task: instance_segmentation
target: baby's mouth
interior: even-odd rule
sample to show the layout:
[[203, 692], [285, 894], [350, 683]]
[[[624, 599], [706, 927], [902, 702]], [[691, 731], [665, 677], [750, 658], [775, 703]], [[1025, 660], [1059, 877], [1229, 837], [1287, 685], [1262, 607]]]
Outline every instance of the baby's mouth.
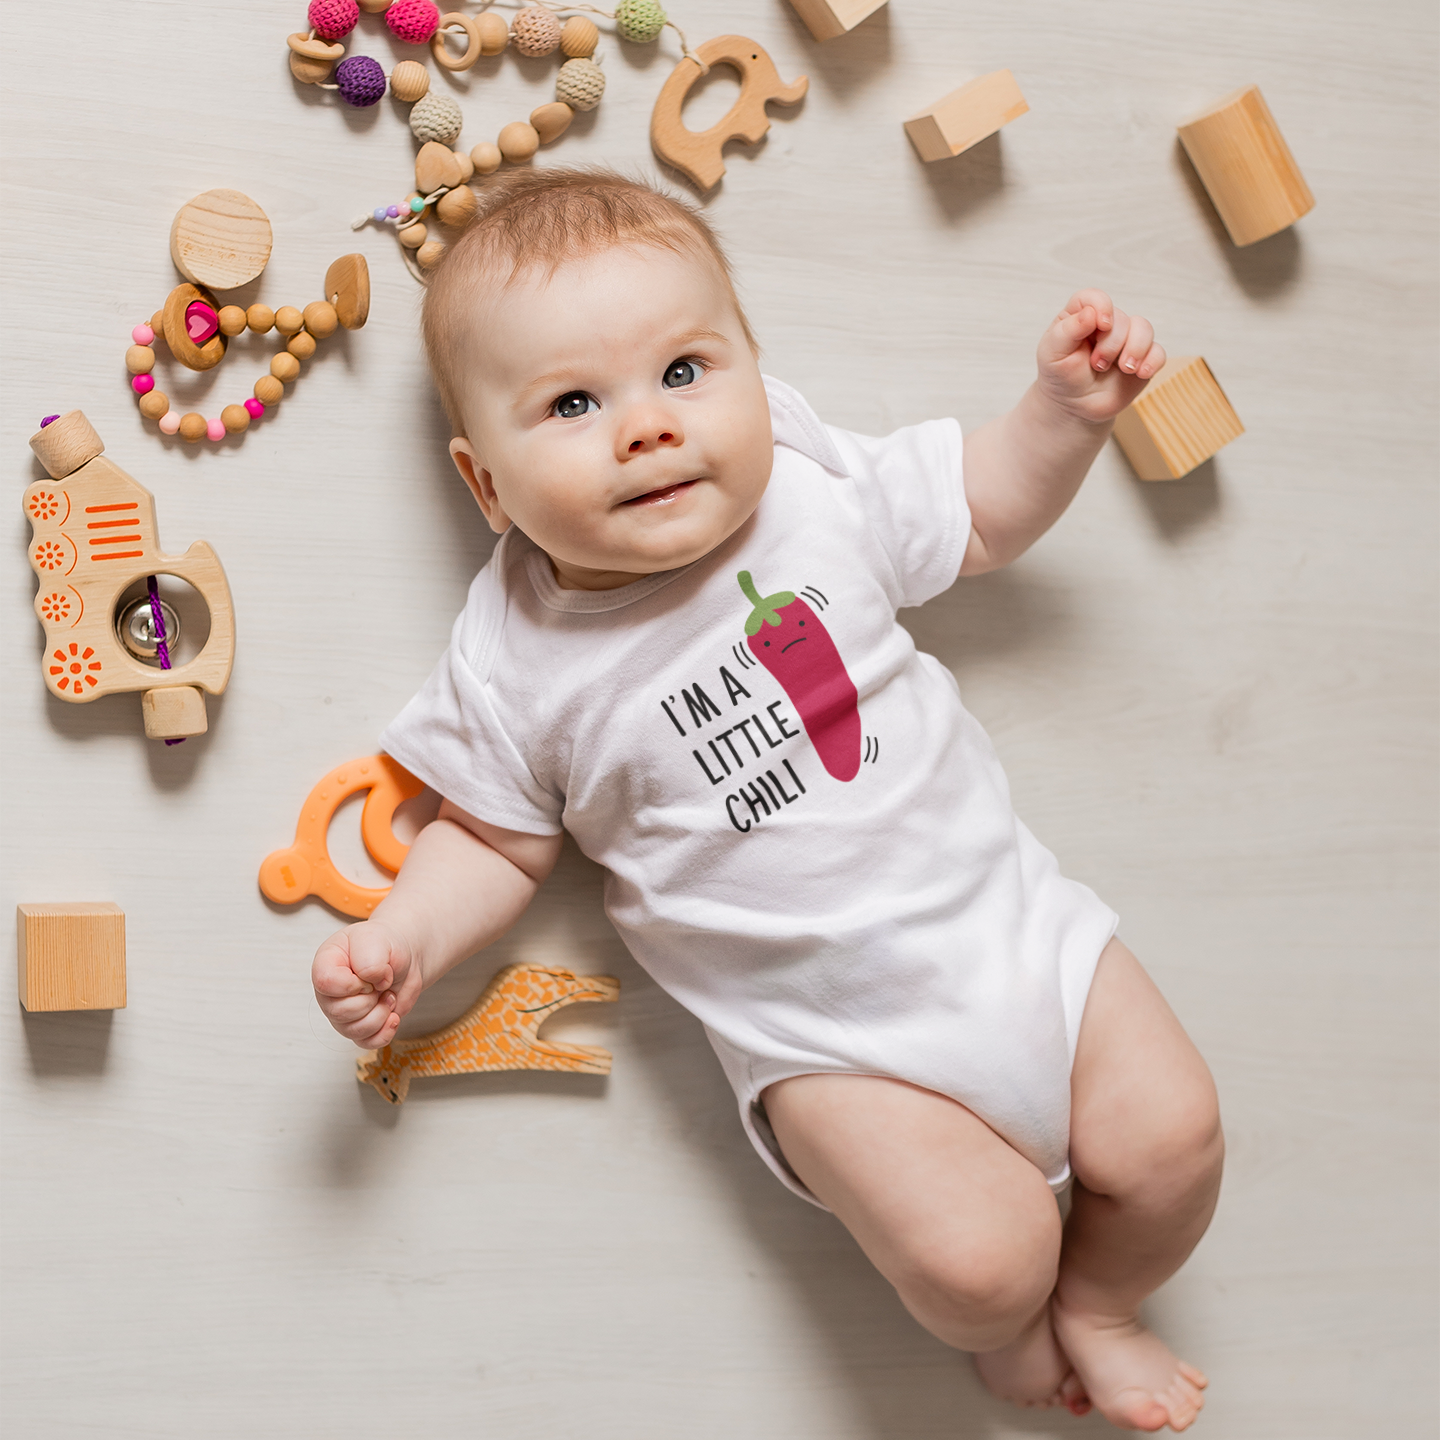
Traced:
[[697, 483], [696, 479], [676, 483], [647, 492], [622, 502], [625, 506], [637, 506], [661, 504], [671, 501]]

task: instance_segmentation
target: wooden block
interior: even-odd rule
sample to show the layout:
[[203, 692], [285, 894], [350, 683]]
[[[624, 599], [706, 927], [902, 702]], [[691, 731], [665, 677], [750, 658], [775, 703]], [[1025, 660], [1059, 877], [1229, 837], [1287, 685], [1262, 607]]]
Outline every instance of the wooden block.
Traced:
[[125, 913], [114, 903], [74, 903], [70, 904], [22, 904], [17, 907], [18, 984], [20, 1002], [27, 1011], [110, 1010], [126, 1007], [125, 942]]
[[1010, 70], [1000, 70], [973, 80], [920, 112], [905, 122], [905, 129], [921, 159], [930, 162], [958, 155], [1028, 111], [1028, 105]]
[[229, 189], [214, 189], [197, 196], [177, 211], [170, 235], [171, 256], [176, 268], [192, 283], [222, 290], [242, 286], [257, 277], [269, 262], [273, 240], [270, 222], [261, 207], [241, 192]]
[[63, 479], [103, 453], [105, 444], [80, 410], [71, 410], [45, 426], [31, 438], [30, 445], [46, 468], [47, 474], [56, 479]]
[[357, 1061], [357, 1080], [370, 1085], [391, 1104], [403, 1103], [412, 1077], [514, 1070], [544, 1070], [608, 1075], [613, 1057], [601, 1047], [542, 1041], [536, 1034], [541, 1023], [556, 1010], [568, 1004], [585, 1001], [615, 1001], [620, 985], [612, 976], [578, 975], [566, 969], [522, 962], [499, 971], [473, 1006], [456, 1022], [430, 1035], [392, 1043], [378, 1051], [366, 1051]]
[[145, 732], [150, 739], [179, 739], [207, 733], [208, 721], [203, 693], [193, 686], [165, 686], [145, 691], [142, 695], [142, 709]]
[[1236, 246], [1247, 246], [1286, 228], [1314, 208], [1314, 199], [1256, 85], [1228, 95], [1178, 129], [1179, 138]]
[[792, 5], [817, 41], [826, 41], [848, 32], [884, 4], [886, 0], [791, 0]]
[[1181, 479], [1245, 430], [1203, 357], [1175, 357], [1168, 360], [1139, 398], [1116, 418], [1114, 435], [1140, 480]]

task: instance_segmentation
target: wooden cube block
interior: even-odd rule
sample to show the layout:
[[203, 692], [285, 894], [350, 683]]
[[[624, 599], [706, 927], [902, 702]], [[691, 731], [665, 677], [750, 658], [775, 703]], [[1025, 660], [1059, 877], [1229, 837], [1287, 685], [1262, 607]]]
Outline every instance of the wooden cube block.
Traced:
[[191, 686], [171, 686], [145, 691], [142, 696], [142, 711], [147, 738], [176, 739], [205, 734], [209, 726], [203, 694], [198, 688]]
[[1245, 430], [1203, 357], [1177, 357], [1169, 359], [1138, 399], [1115, 419], [1114, 435], [1140, 480], [1175, 480], [1187, 474]]
[[1246, 246], [1283, 230], [1311, 210], [1316, 203], [1257, 87], [1252, 86], [1228, 95], [1178, 129], [1179, 137], [1235, 245]]
[[126, 1008], [125, 913], [112, 903], [73, 903], [69, 904], [24, 904], [17, 906], [18, 984], [20, 1002], [27, 1011], [54, 1011]]
[[790, 0], [793, 6], [817, 41], [825, 41], [848, 32], [883, 5], [886, 0]]
[[1001, 70], [973, 80], [920, 112], [905, 123], [905, 129], [921, 159], [929, 162], [958, 155], [1028, 111], [1028, 105], [1010, 70]]

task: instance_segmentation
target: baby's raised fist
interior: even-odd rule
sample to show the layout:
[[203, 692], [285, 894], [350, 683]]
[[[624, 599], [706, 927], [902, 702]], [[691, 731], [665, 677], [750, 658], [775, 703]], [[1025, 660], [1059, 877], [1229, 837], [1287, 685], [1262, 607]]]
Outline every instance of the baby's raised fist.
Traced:
[[334, 934], [321, 945], [312, 964], [312, 982], [318, 1004], [335, 1030], [364, 1049], [378, 1049], [391, 1042], [402, 1017], [411, 1008], [420, 989], [420, 974], [407, 943], [382, 922], [372, 920], [353, 925]]
[[1165, 350], [1155, 342], [1150, 321], [1119, 310], [1105, 291], [1086, 289], [1076, 293], [1042, 338], [1038, 351], [1040, 386], [1047, 396], [1072, 414], [1089, 423], [1106, 423], [1132, 402], [1165, 362]]

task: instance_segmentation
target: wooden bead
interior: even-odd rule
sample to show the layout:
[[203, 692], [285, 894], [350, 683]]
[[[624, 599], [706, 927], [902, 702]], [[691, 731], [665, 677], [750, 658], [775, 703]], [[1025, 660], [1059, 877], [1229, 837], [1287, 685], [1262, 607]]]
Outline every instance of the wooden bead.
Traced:
[[241, 307], [232, 305], [223, 307], [218, 311], [218, 318], [221, 330], [226, 336], [231, 337], [238, 335], [246, 329], [247, 321], [246, 311]]
[[154, 351], [150, 346], [132, 345], [126, 351], [125, 361], [127, 369], [132, 375], [149, 374], [153, 369], [155, 361]]
[[283, 383], [272, 375], [265, 375], [258, 379], [253, 388], [253, 395], [267, 406], [276, 404], [284, 397]]
[[540, 137], [533, 125], [517, 120], [504, 126], [497, 137], [497, 145], [504, 159], [512, 163], [522, 163], [532, 158], [540, 146]]
[[300, 371], [300, 363], [293, 355], [283, 351], [272, 357], [270, 368], [272, 376], [283, 383], [293, 382], [298, 376]]
[[325, 279], [325, 297], [334, 305], [340, 324], [348, 330], [360, 329], [367, 322], [370, 299], [370, 287], [368, 265], [363, 255], [357, 253], [341, 256], [329, 266]]
[[428, 92], [430, 81], [429, 73], [425, 66], [418, 62], [406, 60], [396, 65], [389, 78], [391, 94], [396, 100], [406, 103], [415, 103]]
[[418, 222], [398, 232], [401, 244], [407, 248], [417, 249], [425, 243], [427, 238], [427, 228], [423, 222]]
[[[431, 37], [431, 49], [436, 62], [444, 69], [454, 72], [466, 71], [475, 64], [483, 52], [483, 42], [476, 18], [460, 12], [448, 12], [441, 17], [438, 28]], [[445, 31], [453, 26], [464, 30], [467, 44], [462, 54], [457, 55], [448, 48]]]
[[541, 144], [547, 144], [556, 139], [568, 128], [573, 118], [574, 112], [571, 107], [561, 102], [550, 102], [539, 107], [531, 113], [529, 123], [537, 132]]
[[592, 55], [598, 42], [599, 32], [594, 23], [583, 15], [573, 15], [566, 20], [562, 28], [560, 47], [563, 53], [569, 58], [587, 58]]
[[474, 174], [474, 165], [469, 153], [456, 149], [455, 154], [460, 166], [460, 183], [468, 182]]
[[503, 157], [497, 146], [489, 142], [480, 142], [471, 149], [470, 156], [476, 174], [483, 176], [491, 174], [500, 167]]
[[475, 193], [468, 186], [463, 185], [448, 192], [436, 204], [436, 214], [441, 223], [453, 227], [463, 227], [475, 213], [478, 205]]
[[442, 259], [447, 248], [443, 243], [436, 241], [429, 241], [418, 249], [416, 257], [422, 268], [430, 268], [437, 264]]
[[301, 329], [304, 322], [302, 312], [294, 306], [283, 306], [274, 313], [274, 324], [279, 333], [288, 337]]
[[367, 13], [382, 13], [388, 9], [393, 0], [359, 0], [360, 8]]
[[431, 140], [422, 146], [416, 157], [415, 168], [415, 182], [418, 193], [423, 197], [429, 195], [438, 189], [452, 187], [461, 183], [461, 167], [455, 152], [451, 148]]
[[319, 84], [328, 81], [333, 69], [333, 62], [325, 59], [317, 59], [304, 56], [292, 50], [289, 54], [289, 64], [293, 77], [302, 84]]
[[286, 346], [287, 352], [300, 360], [308, 359], [313, 355], [317, 347], [317, 343], [314, 336], [303, 330], [290, 338]]
[[246, 311], [246, 321], [250, 329], [257, 334], [267, 334], [275, 325], [275, 313], [270, 307], [259, 303], [251, 305]]
[[163, 334], [164, 324], [164, 310], [163, 307], [153, 314], [150, 322], [152, 330], [156, 336], [160, 336]]
[[158, 420], [168, 412], [170, 407], [168, 398], [164, 393], [157, 390], [152, 390], [140, 398], [138, 407], [142, 415], [147, 419]]
[[338, 318], [335, 308], [327, 300], [310, 302], [304, 309], [302, 316], [305, 330], [318, 340], [326, 338], [334, 332], [338, 326]]
[[206, 437], [208, 426], [205, 417], [197, 412], [189, 412], [181, 418], [179, 432], [183, 439], [190, 443], [194, 443]]
[[224, 407], [220, 417], [228, 434], [233, 434], [245, 431], [250, 423], [250, 414], [242, 405], [233, 404]]
[[486, 11], [473, 18], [480, 35], [481, 53], [486, 56], [498, 55], [505, 49], [509, 41], [509, 28], [504, 18], [494, 11]]

